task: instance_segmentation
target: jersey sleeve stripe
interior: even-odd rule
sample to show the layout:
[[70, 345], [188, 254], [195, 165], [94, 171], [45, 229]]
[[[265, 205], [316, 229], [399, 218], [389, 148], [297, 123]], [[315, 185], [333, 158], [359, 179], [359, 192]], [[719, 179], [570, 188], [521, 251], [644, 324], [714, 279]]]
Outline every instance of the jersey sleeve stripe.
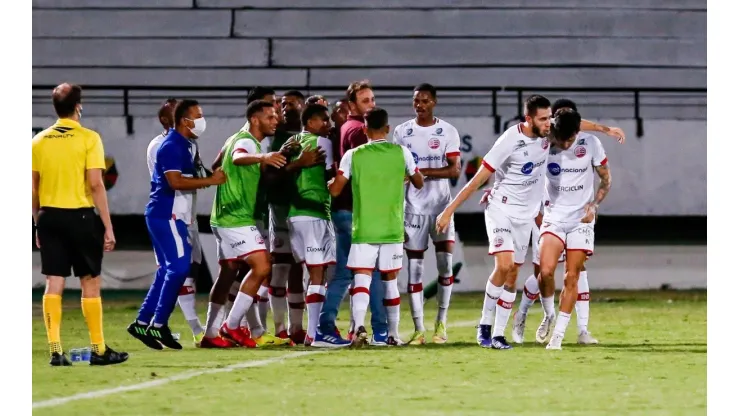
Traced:
[[483, 159], [482, 164], [483, 166], [491, 172], [495, 172], [495, 169], [489, 164], [484, 160]]
[[179, 169], [172, 169], [164, 171], [164, 173], [171, 172], [183, 172]]
[[600, 162], [601, 167], [602, 166], [605, 166], [607, 164], [608, 160], [606, 157]]
[[340, 176], [344, 174], [344, 173], [341, 169], [337, 171], [337, 175], [341, 175]]
[[248, 154], [249, 152], [245, 149], [241, 148], [237, 148], [236, 150], [235, 148], [232, 154], [242, 154], [240, 153]]
[[459, 151], [457, 152], [450, 152], [446, 154], [446, 157], [451, 157], [460, 156], [461, 153]]

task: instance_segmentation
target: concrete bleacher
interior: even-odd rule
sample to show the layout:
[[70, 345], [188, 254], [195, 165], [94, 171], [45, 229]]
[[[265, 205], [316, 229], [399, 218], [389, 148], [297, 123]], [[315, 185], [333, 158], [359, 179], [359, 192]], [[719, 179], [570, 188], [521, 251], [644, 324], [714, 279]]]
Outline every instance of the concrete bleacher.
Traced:
[[[302, 88], [336, 97], [339, 92], [327, 88], [343, 86], [356, 79], [368, 78], [377, 86], [409, 87], [424, 81], [446, 87], [482, 88], [480, 92], [451, 93], [439, 105], [451, 115], [490, 116], [490, 87], [639, 89], [706, 88], [706, 2], [694, 0], [503, 0], [499, 1], [469, 0], [363, 0], [33, 0], [33, 85], [55, 85], [64, 80], [90, 86], [183, 87], [245, 88], [256, 84]], [[705, 118], [706, 94], [671, 94], [647, 91], [641, 95], [643, 118]], [[592, 104], [609, 117], [632, 117], [634, 97], [628, 92], [604, 91], [579, 96], [581, 102]], [[213, 91], [207, 94], [220, 115], [243, 114], [243, 91]], [[96, 109], [86, 108], [86, 114], [122, 115], [122, 90], [96, 91]], [[131, 92], [130, 115], [148, 114], [162, 97], [178, 91], [170, 90], [155, 96]], [[499, 93], [500, 114], [506, 118], [517, 113], [514, 93]], [[36, 91], [33, 113], [40, 116], [49, 112], [48, 91]], [[407, 109], [408, 99], [389, 95], [382, 105]]]

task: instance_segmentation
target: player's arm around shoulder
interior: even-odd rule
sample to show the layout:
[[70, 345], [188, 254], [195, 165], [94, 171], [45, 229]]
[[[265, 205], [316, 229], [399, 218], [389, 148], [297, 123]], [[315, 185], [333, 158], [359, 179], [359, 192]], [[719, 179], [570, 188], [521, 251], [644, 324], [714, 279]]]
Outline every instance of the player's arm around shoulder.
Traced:
[[405, 164], [406, 173], [408, 177], [413, 186], [417, 189], [421, 189], [424, 184], [424, 179], [422, 174], [419, 170], [415, 162], [410, 150], [404, 146], [400, 146], [403, 152]]

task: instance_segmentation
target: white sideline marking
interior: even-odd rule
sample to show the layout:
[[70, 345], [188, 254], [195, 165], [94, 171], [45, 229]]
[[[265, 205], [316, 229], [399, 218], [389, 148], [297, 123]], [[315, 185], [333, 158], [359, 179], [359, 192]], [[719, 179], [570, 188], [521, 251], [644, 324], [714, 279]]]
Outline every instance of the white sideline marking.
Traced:
[[34, 409], [39, 408], [57, 406], [78, 400], [97, 398], [110, 395], [159, 386], [175, 381], [185, 380], [202, 375], [229, 372], [239, 369], [265, 366], [274, 363], [281, 362], [288, 359], [326, 352], [327, 351], [310, 351], [296, 352], [268, 359], [243, 362], [221, 368], [215, 368], [207, 370], [197, 371], [189, 371], [163, 378], [142, 383], [99, 390], [35, 402], [31, 405]]
[[[175, 381], [184, 380], [207, 374], [213, 374], [227, 372], [231, 372], [239, 369], [266, 366], [274, 363], [278, 363], [293, 358], [297, 358], [305, 356], [333, 351], [334, 350], [303, 351], [291, 353], [269, 359], [248, 361], [231, 365], [226, 367], [195, 371], [188, 371], [168, 377], [141, 383], [75, 394], [70, 396], [55, 398], [32, 403], [32, 408], [54, 407], [78, 400], [98, 398], [110, 395], [160, 386]], [[448, 324], [448, 328], [471, 326], [478, 325], [478, 320], [473, 321], [459, 321]], [[411, 335], [412, 331], [401, 334], [402, 338]]]

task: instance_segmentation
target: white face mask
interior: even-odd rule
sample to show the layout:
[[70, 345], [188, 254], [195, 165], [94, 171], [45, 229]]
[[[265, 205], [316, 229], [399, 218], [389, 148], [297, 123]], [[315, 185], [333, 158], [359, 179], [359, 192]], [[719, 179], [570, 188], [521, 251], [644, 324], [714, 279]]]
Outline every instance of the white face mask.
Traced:
[[194, 127], [190, 129], [193, 134], [197, 137], [199, 137], [205, 132], [206, 128], [206, 120], [202, 117], [191, 121], [195, 122], [194, 123]]

